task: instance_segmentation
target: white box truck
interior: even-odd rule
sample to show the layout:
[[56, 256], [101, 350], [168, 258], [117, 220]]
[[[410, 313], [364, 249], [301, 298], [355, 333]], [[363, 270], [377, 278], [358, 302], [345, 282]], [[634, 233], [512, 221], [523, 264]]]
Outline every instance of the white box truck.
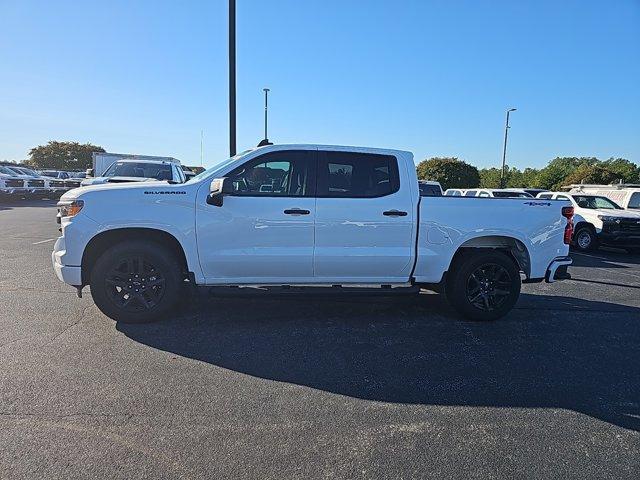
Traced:
[[103, 174], [115, 161], [127, 159], [128, 160], [143, 160], [162, 161], [174, 163], [180, 165], [180, 161], [177, 159], [172, 157], [152, 156], [145, 155], [125, 154], [102, 152], [93, 152], [92, 157], [93, 167], [91, 172], [87, 172], [87, 176], [99, 177], [103, 176]]

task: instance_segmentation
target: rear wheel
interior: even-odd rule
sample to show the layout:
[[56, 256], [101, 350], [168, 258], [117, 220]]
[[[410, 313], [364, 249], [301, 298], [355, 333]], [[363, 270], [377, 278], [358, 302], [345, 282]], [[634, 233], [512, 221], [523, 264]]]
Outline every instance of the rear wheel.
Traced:
[[519, 269], [511, 258], [502, 252], [490, 250], [484, 251], [480, 250], [473, 253], [462, 254], [452, 265], [448, 277], [446, 288], [448, 301], [458, 312], [468, 319], [485, 321], [498, 319], [505, 315], [513, 308], [520, 294], [521, 284]]
[[598, 245], [597, 237], [593, 228], [586, 226], [582, 226], [575, 232], [574, 237], [574, 245], [577, 250], [582, 251], [592, 251], [597, 249]]
[[171, 251], [159, 244], [144, 242], [137, 240], [118, 244], [106, 250], [96, 263], [92, 271], [90, 282], [92, 296], [99, 309], [106, 315], [115, 320], [130, 323], [142, 323], [161, 319], [177, 304], [183, 284], [180, 264]]

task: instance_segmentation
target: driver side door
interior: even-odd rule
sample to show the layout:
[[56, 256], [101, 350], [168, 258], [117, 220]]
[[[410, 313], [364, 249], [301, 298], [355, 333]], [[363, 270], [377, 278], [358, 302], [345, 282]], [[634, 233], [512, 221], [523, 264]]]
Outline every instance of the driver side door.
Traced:
[[232, 193], [225, 195], [222, 206], [218, 207], [199, 200], [196, 219], [199, 259], [208, 284], [297, 283], [313, 281], [314, 226], [316, 213], [315, 186], [316, 150], [285, 150], [266, 153], [247, 162], [225, 176], [233, 187]]

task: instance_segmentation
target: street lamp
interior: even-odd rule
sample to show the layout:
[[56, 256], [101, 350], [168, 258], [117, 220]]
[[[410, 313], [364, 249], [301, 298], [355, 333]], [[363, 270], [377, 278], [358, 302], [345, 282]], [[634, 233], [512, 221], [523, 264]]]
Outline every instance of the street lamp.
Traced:
[[235, 156], [236, 152], [236, 0], [229, 0], [229, 33], [229, 83], [229, 140], [230, 156]]
[[504, 141], [502, 161], [502, 166], [500, 182], [500, 188], [505, 188], [504, 181], [505, 170], [506, 158], [507, 144], [509, 124], [509, 120], [510, 112], [516, 111], [516, 108], [511, 108], [506, 111], [506, 119], [505, 130]]

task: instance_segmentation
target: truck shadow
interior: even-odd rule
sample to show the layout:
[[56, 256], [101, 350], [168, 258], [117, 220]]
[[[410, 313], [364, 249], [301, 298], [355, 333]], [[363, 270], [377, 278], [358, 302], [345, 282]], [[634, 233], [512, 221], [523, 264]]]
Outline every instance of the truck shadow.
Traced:
[[252, 376], [306, 386], [334, 393], [373, 401], [429, 405], [570, 409], [628, 429], [640, 430], [640, 308], [566, 297], [523, 294], [517, 308], [506, 319], [492, 323], [476, 323], [457, 320], [438, 295], [422, 294], [403, 298], [358, 298], [346, 300], [307, 298], [199, 298], [189, 312], [158, 324], [146, 325], [118, 324], [117, 329], [132, 339], [149, 346]]

